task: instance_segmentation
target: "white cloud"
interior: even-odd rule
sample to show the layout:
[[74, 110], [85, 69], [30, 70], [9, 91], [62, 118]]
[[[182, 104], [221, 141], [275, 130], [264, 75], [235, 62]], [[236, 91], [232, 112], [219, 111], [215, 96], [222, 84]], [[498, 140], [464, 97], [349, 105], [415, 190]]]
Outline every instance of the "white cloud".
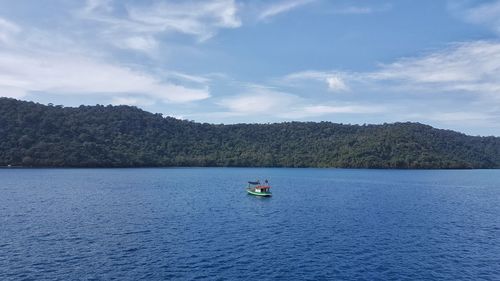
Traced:
[[464, 7], [462, 2], [455, 3], [451, 3], [452, 9], [463, 17], [466, 21], [477, 24], [482, 24], [489, 27], [496, 32], [500, 34], [500, 1], [496, 0], [498, 1], [493, 1], [484, 3], [470, 7]]
[[251, 91], [237, 96], [226, 98], [219, 102], [219, 105], [227, 109], [232, 113], [244, 115], [261, 114], [272, 115], [276, 113], [286, 111], [291, 106], [300, 100], [297, 96], [290, 94], [269, 89], [262, 87], [252, 87]]
[[211, 81], [211, 78], [209, 78], [205, 76], [195, 75], [180, 72], [172, 71], [171, 71], [164, 74], [168, 77], [179, 79], [184, 81], [202, 84], [205, 84]]
[[303, 72], [298, 72], [290, 74], [286, 76], [282, 79], [285, 83], [308, 80], [312, 80], [319, 81], [325, 83], [329, 91], [335, 92], [348, 91], [350, 87], [346, 83], [346, 78], [348, 78], [349, 74], [340, 72], [332, 72], [310, 71], [301, 71]]
[[242, 25], [236, 15], [237, 9], [234, 0], [212, 0], [210, 1], [186, 2], [171, 3], [169, 2], [163, 2], [157, 6], [144, 8], [145, 7], [137, 7], [129, 6], [128, 11], [130, 19], [138, 24], [138, 29], [165, 32], [173, 31], [196, 36], [202, 41], [208, 39], [214, 35], [219, 28], [236, 28]]
[[116, 105], [122, 105], [141, 106], [147, 106], [152, 105], [156, 102], [155, 101], [149, 98], [133, 97], [129, 97], [126, 96], [122, 97], [113, 97], [111, 101], [111, 104]]
[[299, 80], [310, 79], [317, 80], [321, 80], [319, 81], [326, 79], [330, 74], [330, 73], [319, 71], [308, 70], [308, 71], [297, 72], [289, 74], [283, 78], [288, 81]]
[[[115, 103], [122, 102], [135, 105], [149, 105], [153, 102], [180, 103], [187, 103], [205, 99], [211, 97], [208, 85], [209, 80], [187, 74], [182, 74], [183, 79], [174, 80], [164, 70], [155, 75], [149, 72], [114, 62], [84, 47], [67, 37], [41, 30], [29, 28], [22, 28], [16, 24], [0, 18], [0, 43], [8, 39], [8, 44], [0, 45], [0, 96], [22, 98], [28, 95], [34, 95], [55, 94], [73, 96], [82, 95], [111, 100]], [[132, 48], [145, 50], [155, 48], [155, 39], [148, 37], [129, 37], [122, 44]], [[88, 6], [89, 10], [104, 9], [98, 5], [103, 5], [110, 1], [95, 1]], [[19, 33], [23, 32], [18, 36], [9, 36], [15, 33]]]
[[260, 20], [265, 20], [283, 13], [285, 13], [297, 8], [311, 3], [317, 1], [315, 0], [286, 0], [288, 1], [283, 1], [278, 3], [267, 6], [266, 8], [262, 10], [258, 16], [259, 21]]
[[500, 115], [499, 113], [492, 112], [488, 112], [476, 111], [473, 109], [469, 109], [462, 111], [454, 111], [454, 109], [449, 109], [450, 111], [431, 111], [424, 113], [415, 113], [409, 114], [406, 116], [412, 120], [422, 120], [427, 123], [437, 123], [442, 124], [448, 128], [451, 126], [470, 126], [474, 128], [490, 128], [495, 130], [498, 126], [498, 119]]
[[[6, 85], [0, 85], [0, 97], [6, 97], [19, 99], [24, 97], [26, 95], [26, 91], [17, 87], [13, 87]], [[1, 76], [0, 79], [2, 79]]]
[[32, 93], [43, 92], [66, 95], [108, 95], [113, 97], [137, 95], [144, 96], [164, 102], [177, 103], [189, 102], [208, 98], [210, 94], [207, 87], [199, 88], [190, 88], [166, 82], [146, 73], [137, 71], [127, 67], [81, 57], [59, 55], [61, 56], [47, 55], [31, 55], [2, 52], [0, 56], [0, 95], [8, 96], [12, 90], [18, 96]]
[[[98, 1], [93, 0], [89, 0], [86, 6], [80, 11], [80, 17], [102, 23], [106, 27], [104, 32], [108, 37], [111, 33], [115, 36], [130, 37], [134, 34], [137, 36], [152, 36], [162, 33], [178, 33], [190, 35], [195, 37], [200, 41], [206, 40], [214, 36], [219, 29], [230, 28], [236, 28], [241, 26], [241, 22], [237, 15], [238, 9], [234, 0], [214, 0], [192, 1], [161, 1], [149, 6], [137, 4], [127, 3], [123, 8], [126, 14], [121, 14], [113, 13], [113, 9], [109, 8], [109, 1], [104, 2], [106, 9], [102, 8], [104, 4]], [[141, 48], [135, 48], [137, 51]]]
[[315, 114], [340, 113], [357, 113], [355, 114], [364, 113], [376, 113], [383, 112], [385, 109], [379, 106], [367, 106], [353, 105], [335, 106], [317, 105], [315, 106], [311, 106], [305, 107], [305, 111], [311, 114]]
[[482, 94], [500, 94], [500, 42], [494, 41], [476, 41], [470, 42], [453, 44], [448, 48], [421, 56], [400, 59], [392, 63], [380, 65], [375, 71], [367, 72], [313, 71], [312, 70], [294, 73], [284, 76], [281, 81], [289, 82], [304, 81], [308, 80], [326, 82], [330, 90], [336, 89], [340, 90], [351, 89], [355, 90], [362, 86], [364, 90], [378, 88], [387, 91], [394, 91], [411, 90], [411, 92], [428, 92], [436, 94], [444, 92], [468, 92]]
[[19, 26], [12, 22], [2, 18], [0, 18], [0, 44], [6, 44], [10, 43], [11, 39], [12, 36], [20, 32], [22, 30]]
[[[474, 128], [498, 128], [497, 122], [500, 111], [500, 42], [494, 41], [478, 41], [452, 44], [446, 48], [418, 56], [399, 59], [391, 63], [379, 65], [375, 70], [367, 72], [317, 71], [311, 70], [289, 74], [277, 81], [279, 85], [284, 85], [292, 89], [313, 88], [311, 83], [319, 83], [323, 85], [331, 77], [340, 77], [343, 83], [332, 83], [338, 87], [348, 86], [352, 99], [358, 100], [358, 104], [338, 104], [326, 103], [319, 105], [315, 104], [290, 110], [288, 116], [297, 118], [354, 112], [358, 113], [371, 114], [381, 117], [380, 113], [391, 112], [391, 116], [397, 116], [397, 120], [416, 120], [460, 128], [464, 126], [477, 126]], [[384, 106], [368, 106], [378, 98], [384, 101]], [[367, 105], [359, 104], [363, 100]], [[338, 96], [343, 99], [348, 96]], [[326, 84], [325, 90], [329, 89]]]
[[217, 114], [220, 117], [243, 116], [255, 117], [270, 116], [288, 119], [299, 119], [338, 114], [371, 114], [384, 112], [386, 108], [376, 105], [364, 105], [348, 103], [328, 104], [320, 104], [309, 99], [306, 99], [296, 95], [279, 91], [272, 88], [255, 85], [251, 85], [247, 91], [243, 94], [223, 99], [218, 104], [229, 111]]
[[377, 105], [354, 105], [346, 104], [344, 105], [310, 105], [296, 108], [293, 110], [284, 113], [281, 115], [291, 119], [302, 118], [317, 117], [326, 115], [339, 114], [373, 114], [382, 113], [386, 111], [385, 107]]
[[337, 76], [329, 76], [331, 77], [327, 77], [326, 80], [328, 85], [328, 89], [332, 91], [345, 91], [349, 89], [343, 80], [343, 79]]
[[113, 0], [86, 0], [86, 2], [83, 8], [83, 13], [90, 13], [98, 11], [104, 11], [108, 12], [112, 11], [112, 4]]
[[391, 9], [391, 5], [387, 4], [382, 6], [377, 7], [363, 6], [350, 6], [339, 8], [336, 9], [331, 12], [334, 14], [358, 15], [370, 14], [374, 13], [387, 11]]
[[444, 122], [454, 122], [458, 121], [463, 122], [467, 122], [486, 121], [492, 119], [491, 115], [486, 113], [470, 112], [442, 112], [438, 113], [426, 114], [426, 117], [432, 120], [436, 120]]
[[375, 80], [389, 80], [433, 91], [464, 91], [484, 93], [498, 92], [500, 88], [500, 42], [488, 41], [478, 41], [472, 42], [456, 44], [444, 50], [432, 53], [421, 57], [411, 58], [406, 58], [387, 65], [382, 65], [378, 71], [364, 75], [368, 78]]
[[134, 36], [126, 38], [125, 38], [118, 47], [123, 48], [131, 49], [144, 52], [150, 52], [154, 50], [158, 47], [158, 42], [153, 38], [149, 36]]

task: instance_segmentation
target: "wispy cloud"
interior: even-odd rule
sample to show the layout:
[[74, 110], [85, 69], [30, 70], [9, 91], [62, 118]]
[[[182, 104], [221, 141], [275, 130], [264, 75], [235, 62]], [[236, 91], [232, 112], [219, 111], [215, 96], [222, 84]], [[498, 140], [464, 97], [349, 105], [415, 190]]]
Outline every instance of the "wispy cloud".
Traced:
[[278, 3], [269, 5], [262, 10], [258, 16], [259, 21], [260, 20], [266, 20], [270, 18], [290, 11], [300, 7], [317, 1], [318, 0], [285, 0], [287, 1], [282, 1]]
[[331, 91], [344, 91], [348, 90], [348, 88], [343, 79], [337, 76], [331, 76], [326, 78], [326, 81], [328, 85], [328, 89]]
[[453, 44], [448, 48], [421, 56], [404, 58], [398, 60], [392, 63], [380, 65], [377, 70], [369, 72], [316, 71], [306, 71], [293, 73], [283, 77], [283, 81], [290, 81], [311, 80], [326, 83], [327, 87], [332, 88], [332, 80], [335, 86], [342, 89], [357, 86], [361, 83], [366, 86], [383, 87], [387, 90], [399, 90], [403, 88], [436, 93], [454, 91], [465, 91], [475, 93], [489, 94], [498, 93], [500, 89], [500, 42], [492, 41], [476, 41], [470, 42]]
[[135, 50], [147, 53], [154, 51], [157, 49], [159, 44], [157, 40], [151, 36], [130, 36], [132, 37], [124, 38], [124, 39], [117, 42], [117, 47], [122, 48]]
[[98, 11], [103, 11], [110, 12], [113, 8], [112, 9], [112, 4], [113, 0], [86, 0], [85, 4], [83, 7], [82, 12], [85, 13], [89, 14]]
[[436, 111], [432, 111], [424, 113], [411, 113], [407, 115], [407, 117], [416, 120], [422, 120], [425, 122], [438, 122], [444, 124], [448, 127], [460, 124], [461, 126], [465, 125], [475, 127], [493, 128], [497, 128], [498, 124], [498, 119], [500, 116], [500, 112], [493, 112], [489, 111], [485, 112], [481, 111], [476, 111], [472, 108], [462, 111], [457, 111], [451, 108], [447, 110]]
[[318, 117], [327, 115], [350, 114], [376, 114], [385, 112], [386, 108], [382, 106], [378, 105], [357, 105], [347, 104], [345, 105], [342, 104], [338, 105], [310, 105], [296, 108], [287, 112], [282, 113], [282, 116], [292, 119], [300, 119], [305, 118]]
[[322, 103], [301, 97], [295, 94], [285, 92], [265, 86], [254, 85], [250, 85], [244, 93], [223, 99], [217, 104], [229, 111], [219, 112], [219, 116], [251, 116], [255, 117], [260, 116], [272, 116], [287, 119], [301, 119], [336, 114], [371, 114], [384, 112], [386, 108], [376, 105], [367, 105], [348, 103], [338, 103], [329, 102], [328, 104]]
[[389, 4], [384, 4], [386, 5], [378, 6], [347, 6], [336, 8], [331, 11], [332, 14], [336, 14], [355, 15], [360, 15], [376, 13], [380, 12], [384, 12], [389, 10], [393, 7]]
[[139, 97], [128, 97], [125, 96], [121, 97], [113, 97], [111, 100], [111, 104], [116, 105], [122, 105], [141, 106], [148, 106], [152, 105], [156, 102], [155, 101], [149, 98]]
[[[386, 104], [386, 113], [390, 109], [392, 116], [397, 116], [396, 120], [419, 120], [426, 122], [445, 124], [449, 126], [454, 125], [458, 128], [464, 125], [470, 126], [474, 125], [486, 128], [496, 128], [495, 120], [499, 119], [500, 113], [500, 42], [494, 41], [476, 41], [451, 44], [446, 48], [427, 53], [419, 56], [402, 58], [390, 63], [378, 65], [375, 70], [363, 72], [319, 71], [310, 70], [289, 74], [277, 80], [279, 85], [285, 85], [291, 88], [301, 88], [305, 85], [307, 89], [314, 88], [310, 83], [316, 83], [323, 87], [325, 91], [331, 88], [327, 80], [333, 77], [341, 77], [342, 87], [347, 87], [355, 100], [365, 99], [374, 102], [379, 96]], [[319, 113], [353, 110], [359, 112], [370, 112], [370, 107], [359, 107], [355, 105], [344, 107], [335, 105], [324, 105], [302, 108], [302, 112], [313, 114], [309, 111], [314, 109]], [[383, 109], [384, 107], [375, 106], [374, 110]]]
[[252, 85], [247, 89], [245, 93], [238, 95], [222, 99], [218, 104], [224, 108], [228, 109], [230, 113], [239, 115], [267, 114], [267, 115], [285, 111], [291, 106], [299, 102], [300, 98], [291, 94], [270, 89], [269, 88]]
[[[101, 23], [105, 28], [104, 32], [108, 35], [113, 34], [117, 36], [136, 38], [150, 38], [158, 34], [180, 33], [193, 36], [200, 41], [204, 41], [214, 36], [219, 29], [230, 28], [236, 28], [241, 26], [241, 22], [237, 15], [238, 9], [234, 0], [219, 0], [185, 1], [181, 2], [173, 1], [167, 1], [155, 2], [150, 5], [133, 2], [116, 2], [109, 0], [88, 0], [86, 4], [79, 13], [80, 17], [89, 20]], [[144, 42], [139, 42], [142, 47], [136, 48], [138, 42], [133, 42], [136, 44], [129, 44], [134, 49], [141, 50], [149, 48], [142, 48]], [[121, 13], [115, 12], [114, 6], [121, 7]]]
[[184, 81], [197, 83], [201, 84], [205, 84], [211, 81], [212, 79], [208, 76], [212, 76], [211, 74], [207, 75], [197, 75], [189, 74], [175, 71], [172, 71], [165, 73], [165, 76], [171, 78], [179, 79]]
[[500, 35], [500, 0], [496, 0], [494, 1], [485, 2], [478, 4], [471, 4], [471, 2], [465, 1], [457, 1], [449, 2], [449, 6], [452, 11], [462, 17], [467, 21], [471, 23], [477, 24], [481, 24], [487, 26]]
[[286, 83], [307, 80], [312, 80], [321, 82], [326, 84], [328, 89], [333, 92], [337, 92], [348, 91], [349, 89], [348, 85], [346, 84], [345, 80], [348, 75], [345, 73], [337, 71], [329, 71], [325, 72], [319, 71], [303, 71], [301, 72], [293, 73], [285, 76], [281, 79]]
[[0, 18], [0, 44], [8, 44], [11, 40], [13, 35], [17, 34], [22, 30], [19, 26], [12, 22], [3, 18]]
[[457, 43], [443, 50], [419, 57], [402, 59], [393, 63], [381, 66], [381, 69], [375, 72], [367, 74], [366, 77], [375, 80], [390, 80], [411, 85], [433, 91], [466, 91], [480, 93], [497, 93], [500, 89], [500, 50], [500, 42], [492, 41], [474, 41], [476, 42]]
[[97, 95], [115, 97], [136, 95], [145, 96], [155, 101], [170, 102], [188, 102], [205, 99], [210, 96], [208, 88], [191, 88], [169, 83], [151, 75], [127, 67], [86, 58], [62, 55], [58, 56], [51, 55], [35, 56], [2, 52], [0, 58], [0, 95], [8, 95], [13, 89], [16, 96], [42, 92], [65, 95]]
[[[168, 75], [154, 74], [139, 68], [115, 62], [98, 55], [94, 55], [92, 51], [79, 51], [82, 47], [67, 38], [56, 39], [59, 37], [53, 34], [49, 37], [42, 31], [25, 28], [4, 19], [0, 19], [0, 96], [7, 96], [21, 98], [30, 95], [56, 94], [70, 96], [94, 96], [103, 99], [126, 102], [132, 104], [146, 104], [159, 102], [174, 103], [187, 103], [205, 99], [211, 96], [207, 81], [185, 73], [183, 81], [173, 82]], [[136, 47], [144, 47], [141, 42], [135, 42]], [[53, 44], [46, 44], [47, 40]], [[1, 45], [4, 41], [9, 43]], [[192, 79], [186, 83], [187, 78]]]

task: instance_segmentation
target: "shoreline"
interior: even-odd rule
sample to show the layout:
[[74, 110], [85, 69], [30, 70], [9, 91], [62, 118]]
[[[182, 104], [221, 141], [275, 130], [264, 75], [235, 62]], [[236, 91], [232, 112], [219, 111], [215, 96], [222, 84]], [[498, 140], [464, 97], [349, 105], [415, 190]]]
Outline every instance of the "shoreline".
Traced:
[[467, 170], [500, 170], [500, 168], [430, 168], [367, 168], [345, 167], [269, 167], [263, 166], [259, 167], [255, 166], [185, 166], [134, 166], [112, 167], [101, 167], [103, 166], [87, 167], [61, 166], [60, 167], [48, 166], [0, 166], [0, 170], [15, 169], [211, 169], [215, 168], [228, 169], [325, 169], [348, 170], [394, 170], [403, 171], [410, 170], [414, 171], [427, 170], [458, 170], [462, 171]]

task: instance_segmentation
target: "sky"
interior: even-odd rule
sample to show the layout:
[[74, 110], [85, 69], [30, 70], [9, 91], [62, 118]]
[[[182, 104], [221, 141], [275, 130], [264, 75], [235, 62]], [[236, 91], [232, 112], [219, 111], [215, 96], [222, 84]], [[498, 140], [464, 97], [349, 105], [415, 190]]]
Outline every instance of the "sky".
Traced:
[[472, 135], [500, 136], [500, 1], [448, 0], [349, 0], [251, 0], [188, 0], [184, 1], [162, 0], [0, 0], [0, 96], [66, 106], [102, 104], [133, 105], [148, 111], [199, 122], [218, 123], [268, 123], [288, 121], [327, 121], [350, 124], [372, 124], [413, 121], [462, 132]]

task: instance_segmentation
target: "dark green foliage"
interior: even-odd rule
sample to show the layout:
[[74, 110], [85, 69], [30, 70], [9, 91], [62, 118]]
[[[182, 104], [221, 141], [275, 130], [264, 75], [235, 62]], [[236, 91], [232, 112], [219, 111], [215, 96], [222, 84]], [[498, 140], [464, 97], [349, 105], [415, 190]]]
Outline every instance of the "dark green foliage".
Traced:
[[278, 167], [344, 167], [369, 168], [500, 168], [500, 137], [474, 137], [451, 131], [435, 129], [429, 126], [416, 123], [401, 123], [378, 125], [344, 125], [327, 122], [315, 123], [291, 122], [275, 124], [251, 124], [221, 125], [203, 124], [176, 119], [146, 112], [134, 107], [124, 106], [82, 106], [75, 108], [39, 104], [0, 97], [0, 166], [71, 167], [126, 167], [149, 166], [255, 166]]

